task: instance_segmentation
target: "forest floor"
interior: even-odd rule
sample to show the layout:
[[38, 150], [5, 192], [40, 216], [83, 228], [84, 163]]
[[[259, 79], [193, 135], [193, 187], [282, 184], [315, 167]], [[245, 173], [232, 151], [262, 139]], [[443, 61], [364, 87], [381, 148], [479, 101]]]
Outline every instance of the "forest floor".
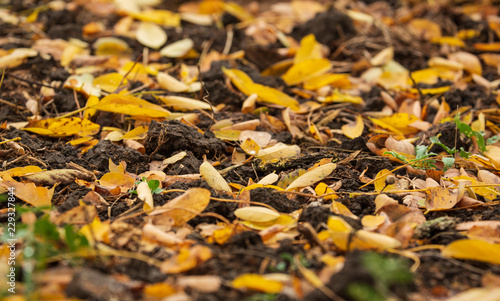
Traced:
[[500, 18], [498, 1], [272, 1], [234, 2], [214, 0], [195, 2], [143, 0], [125, 1], [100, 0], [46, 1], [17, 0], [0, 3], [0, 223], [0, 295], [2, 300], [386, 300], [500, 300]]

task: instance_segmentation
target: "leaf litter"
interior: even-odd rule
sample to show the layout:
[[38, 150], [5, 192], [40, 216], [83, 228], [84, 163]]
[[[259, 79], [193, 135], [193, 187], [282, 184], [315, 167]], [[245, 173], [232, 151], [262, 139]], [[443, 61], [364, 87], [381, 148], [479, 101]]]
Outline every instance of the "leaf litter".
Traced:
[[[149, 1], [34, 1], [19, 1], [0, 10], [0, 159], [1, 279], [0, 292], [2, 300], [346, 300], [499, 299], [499, 185], [500, 25], [497, 2], [460, 4], [449, 1], [419, 3], [398, 1], [362, 1], [348, 4], [310, 1]], [[10, 237], [16, 237], [15, 267], [8, 263]], [[15, 290], [10, 288], [6, 276], [13, 266], [17, 272]]]

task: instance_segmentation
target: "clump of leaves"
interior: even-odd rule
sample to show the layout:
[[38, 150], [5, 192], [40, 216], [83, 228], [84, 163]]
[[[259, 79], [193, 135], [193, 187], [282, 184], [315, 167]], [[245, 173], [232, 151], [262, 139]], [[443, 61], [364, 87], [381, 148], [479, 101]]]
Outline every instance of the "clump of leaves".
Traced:
[[376, 283], [372, 286], [365, 283], [352, 283], [347, 288], [348, 293], [354, 300], [361, 301], [382, 301], [390, 299], [391, 286], [409, 284], [413, 281], [413, 275], [409, 268], [407, 263], [404, 259], [389, 257], [373, 252], [362, 254], [361, 260], [363, 265], [372, 276]]
[[[141, 181], [134, 182], [137, 187], [141, 182], [147, 182], [148, 186], [151, 190], [152, 194], [159, 194], [163, 192], [165, 190], [160, 188], [160, 182], [159, 180], [151, 179], [153, 180], [148, 180], [144, 177], [143, 176]], [[129, 193], [132, 194], [137, 194], [137, 190], [130, 190]]]

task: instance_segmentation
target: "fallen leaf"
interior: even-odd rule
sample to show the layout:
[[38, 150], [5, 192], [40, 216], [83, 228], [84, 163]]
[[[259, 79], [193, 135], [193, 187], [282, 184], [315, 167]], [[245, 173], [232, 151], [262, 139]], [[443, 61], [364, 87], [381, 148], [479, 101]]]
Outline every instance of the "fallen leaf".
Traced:
[[500, 244], [494, 244], [479, 240], [465, 239], [455, 241], [448, 245], [443, 248], [442, 253], [443, 256], [455, 258], [460, 259], [465, 259], [486, 262], [494, 264], [500, 264]]
[[214, 190], [222, 192], [230, 193], [232, 192], [230, 187], [229, 186], [226, 181], [214, 167], [209, 163], [205, 161], [205, 162], [201, 164], [200, 169], [200, 174]]
[[331, 174], [336, 167], [336, 163], [330, 163], [319, 166], [312, 170], [307, 172], [301, 176], [300, 176], [287, 187], [286, 190], [308, 186], [320, 181]]
[[150, 214], [153, 218], [154, 224], [166, 223], [175, 226], [180, 226], [195, 217], [204, 210], [210, 201], [210, 191], [202, 188], [189, 188], [186, 192], [170, 201], [163, 206], [155, 208]]
[[261, 223], [273, 221], [277, 219], [280, 215], [279, 213], [268, 208], [262, 207], [251, 206], [247, 207], [239, 208], [234, 211], [235, 216], [245, 221]]
[[273, 280], [268, 280], [264, 275], [254, 274], [243, 274], [240, 275], [232, 281], [232, 287], [239, 289], [249, 289], [266, 293], [279, 293], [283, 288], [283, 283]]

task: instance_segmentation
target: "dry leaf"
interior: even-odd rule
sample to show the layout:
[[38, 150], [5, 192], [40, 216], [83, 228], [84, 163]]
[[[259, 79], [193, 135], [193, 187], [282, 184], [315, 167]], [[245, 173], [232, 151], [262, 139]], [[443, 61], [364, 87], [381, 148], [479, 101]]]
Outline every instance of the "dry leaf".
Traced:
[[233, 280], [232, 284], [234, 288], [241, 289], [249, 289], [266, 293], [279, 293], [283, 288], [283, 283], [273, 280], [268, 280], [264, 275], [254, 274], [242, 274]]
[[180, 226], [195, 217], [204, 210], [210, 201], [210, 191], [202, 188], [190, 188], [183, 194], [175, 198], [164, 205], [156, 208], [150, 214], [153, 218], [154, 224], [166, 224], [174, 226]]
[[252, 207], [247, 207], [239, 208], [234, 211], [235, 216], [241, 219], [246, 221], [260, 223], [273, 221], [277, 219], [280, 215], [279, 213], [268, 208], [262, 207], [250, 206]]
[[288, 186], [286, 190], [308, 186], [320, 181], [331, 174], [336, 167], [336, 163], [329, 163], [319, 166], [312, 170], [307, 172], [299, 177]]
[[183, 39], [166, 46], [160, 50], [160, 54], [163, 56], [171, 58], [177, 58], [185, 56], [193, 47], [194, 43], [191, 39], [187, 38], [188, 39]]
[[464, 239], [455, 241], [445, 247], [442, 251], [443, 256], [456, 258], [459, 259], [464, 259], [473, 260], [495, 264], [500, 264], [500, 244], [493, 244], [480, 240]]
[[209, 163], [205, 161], [205, 162], [201, 164], [200, 169], [200, 173], [201, 175], [209, 185], [211, 187], [215, 190], [221, 192], [231, 193], [232, 192], [230, 187], [229, 186], [226, 181], [214, 167]]
[[141, 22], [138, 27], [136, 34], [136, 39], [143, 45], [155, 49], [157, 49], [167, 42], [167, 35], [161, 27], [156, 24], [148, 22]]
[[148, 102], [139, 98], [129, 95], [113, 94], [109, 94], [102, 99], [94, 108], [95, 109], [103, 111], [129, 115], [134, 116], [150, 118], [167, 117], [170, 115], [170, 112], [157, 105]]
[[364, 125], [362, 116], [361, 115], [357, 115], [355, 121], [342, 126], [342, 133], [347, 137], [351, 139], [357, 138], [358, 137], [362, 135], [364, 129]]

